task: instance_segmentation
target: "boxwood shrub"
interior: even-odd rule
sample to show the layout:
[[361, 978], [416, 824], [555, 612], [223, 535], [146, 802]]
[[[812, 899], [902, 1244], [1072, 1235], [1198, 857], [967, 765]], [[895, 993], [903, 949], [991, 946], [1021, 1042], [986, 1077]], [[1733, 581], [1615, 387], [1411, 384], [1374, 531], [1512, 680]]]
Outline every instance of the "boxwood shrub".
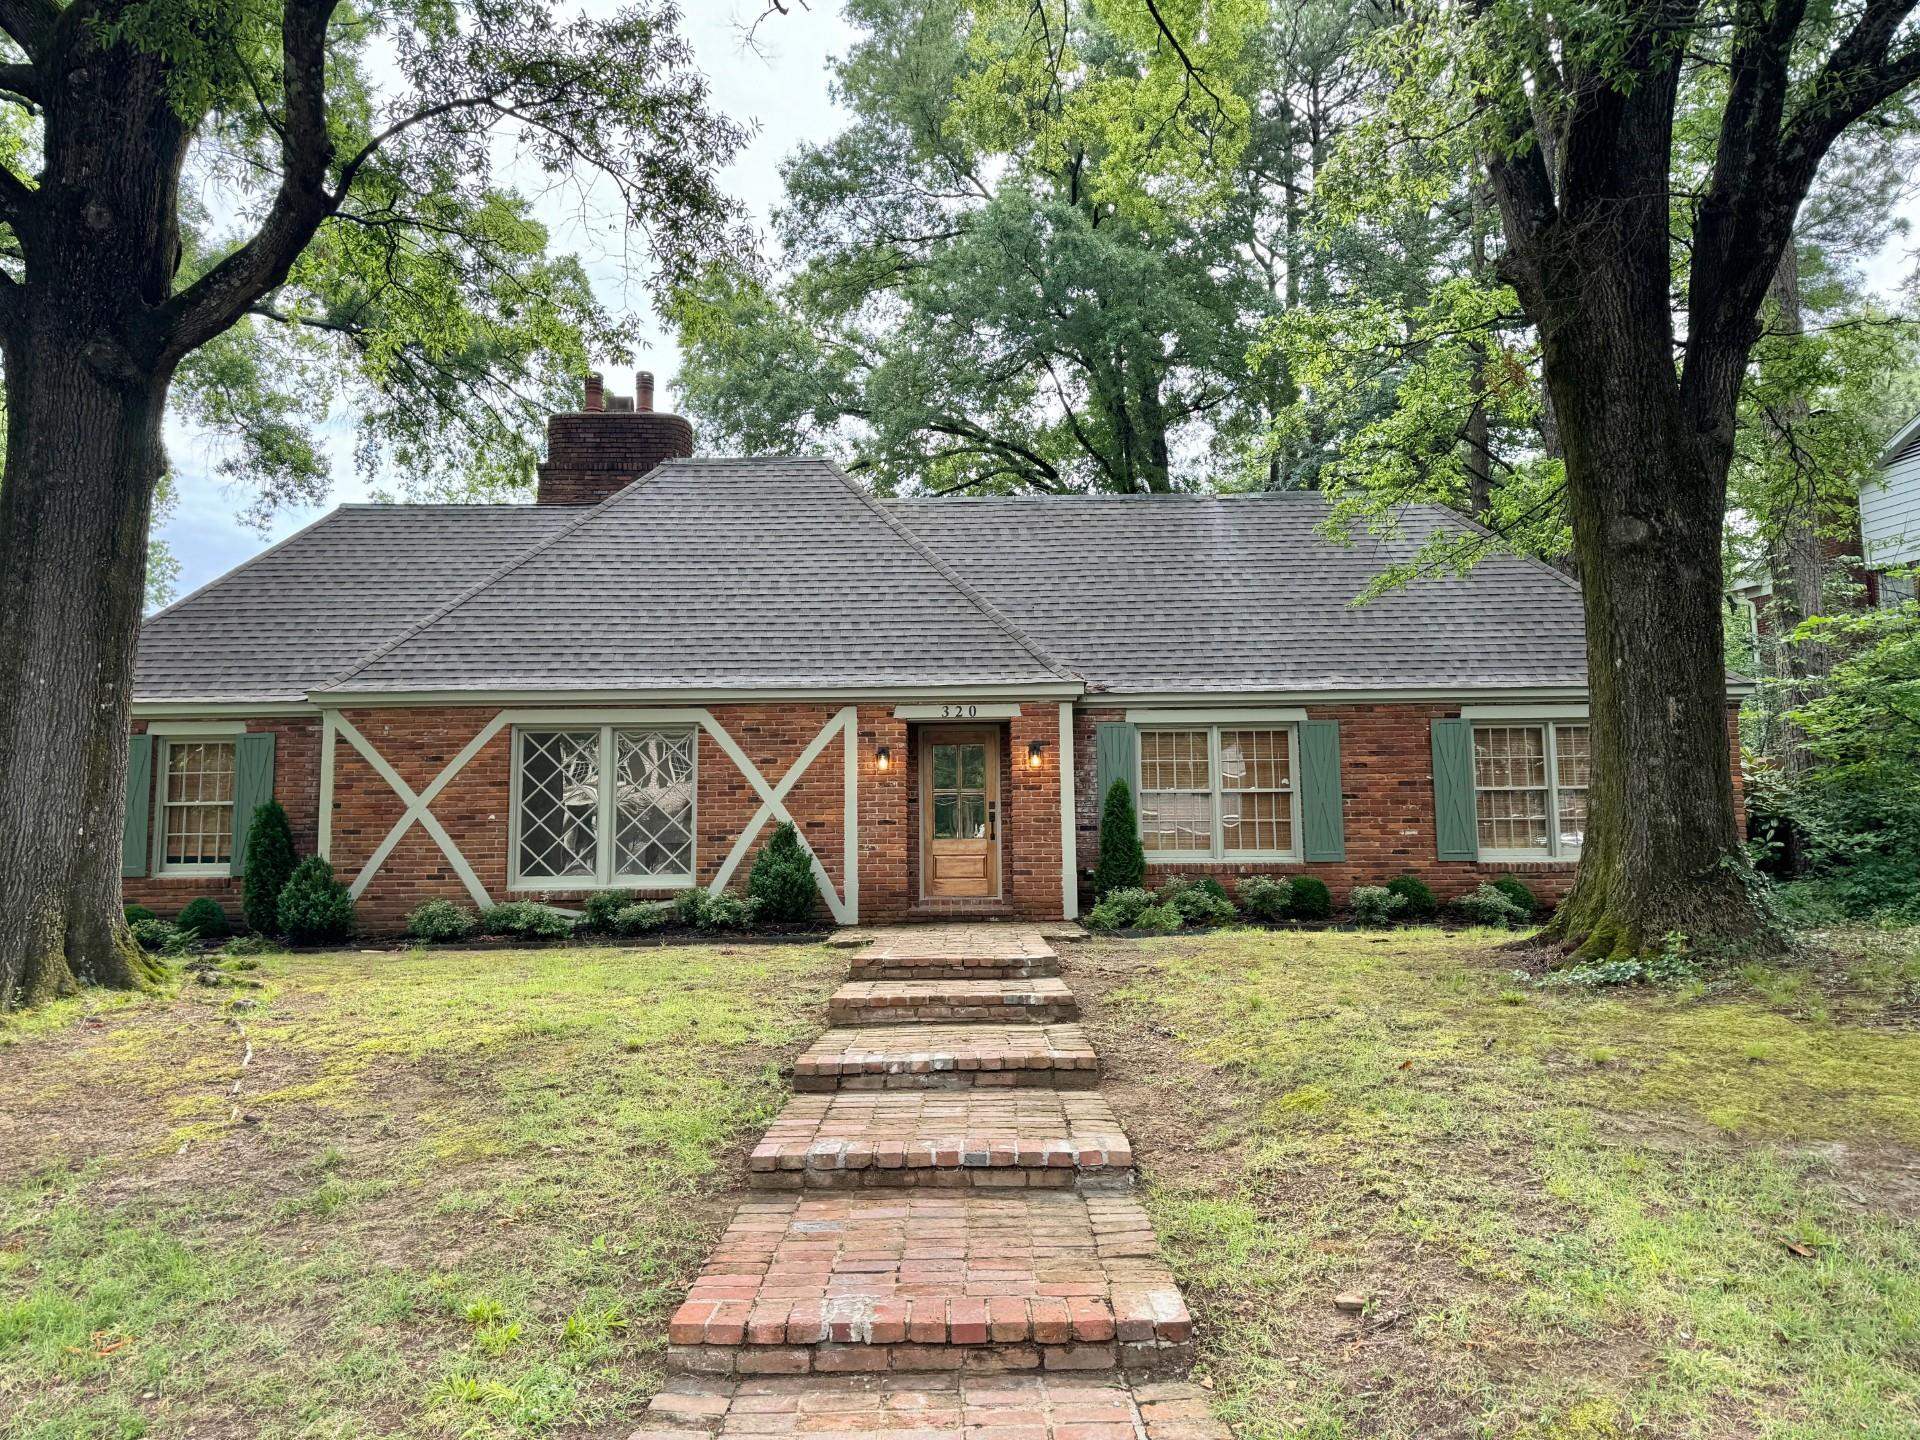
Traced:
[[410, 938], [426, 942], [442, 942], [464, 939], [471, 935], [478, 925], [478, 919], [471, 911], [447, 899], [440, 898], [427, 901], [406, 916], [405, 931]]
[[1439, 906], [1437, 898], [1431, 888], [1415, 876], [1403, 875], [1389, 881], [1384, 889], [1401, 898], [1404, 903], [1403, 918], [1414, 921], [1421, 921], [1430, 919], [1437, 914]]
[[1331, 917], [1333, 908], [1330, 891], [1324, 882], [1312, 876], [1298, 876], [1291, 879], [1290, 916], [1304, 920], [1323, 920]]

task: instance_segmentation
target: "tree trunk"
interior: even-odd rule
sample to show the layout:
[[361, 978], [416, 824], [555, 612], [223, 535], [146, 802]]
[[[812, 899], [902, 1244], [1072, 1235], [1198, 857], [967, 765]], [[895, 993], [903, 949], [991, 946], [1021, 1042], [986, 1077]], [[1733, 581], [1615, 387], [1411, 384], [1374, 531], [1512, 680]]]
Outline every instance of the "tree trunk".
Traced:
[[1727, 478], [1685, 421], [1668, 344], [1664, 284], [1636, 284], [1603, 257], [1573, 255], [1552, 279], [1582, 320], [1541, 326], [1565, 461], [1574, 541], [1582, 582], [1587, 634], [1593, 774], [1582, 859], [1575, 886], [1548, 929], [1585, 959], [1654, 952], [1675, 932], [1705, 954], [1749, 953], [1778, 948], [1782, 939], [1765, 906], [1757, 901], [1735, 817], [1721, 606], [1721, 538]]

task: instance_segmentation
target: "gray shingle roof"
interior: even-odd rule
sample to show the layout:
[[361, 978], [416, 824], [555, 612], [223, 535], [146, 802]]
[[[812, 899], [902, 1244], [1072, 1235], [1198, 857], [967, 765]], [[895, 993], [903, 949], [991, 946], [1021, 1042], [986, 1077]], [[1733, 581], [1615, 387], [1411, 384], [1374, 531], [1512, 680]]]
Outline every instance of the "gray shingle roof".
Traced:
[[142, 629], [136, 666], [135, 698], [142, 701], [218, 699], [249, 702], [298, 701], [430, 612], [573, 518], [568, 512], [525, 505], [441, 506], [347, 505], [338, 509], [223, 577], [148, 619]]
[[812, 459], [694, 460], [668, 462], [575, 521], [330, 686], [344, 693], [462, 690], [624, 690], [1055, 684], [1072, 679], [961, 584], [907, 529], [830, 464]]
[[1329, 504], [1315, 492], [1242, 496], [1022, 497], [896, 501], [888, 506], [1049, 652], [1099, 687], [1122, 691], [1205, 692], [1585, 686], [1586, 670], [1582, 608], [1577, 587], [1543, 564], [1507, 556], [1489, 556], [1466, 578], [1431, 578], [1358, 607], [1348, 603], [1388, 564], [1408, 559], [1437, 528], [1462, 529], [1460, 517], [1437, 507], [1409, 506], [1396, 537], [1357, 536], [1349, 548], [1317, 534]]
[[875, 502], [826, 462], [798, 459], [672, 461], [599, 506], [347, 506], [148, 621], [141, 634], [136, 700], [293, 701], [313, 692], [714, 690], [1035, 685], [1083, 678], [1092, 690], [1202, 693], [1584, 686], [1585, 656], [1578, 590], [1544, 565], [1492, 556], [1465, 579], [1433, 579], [1358, 608], [1348, 603], [1384, 565], [1409, 556], [1436, 527], [1461, 523], [1444, 510], [1410, 507], [1399, 536], [1336, 546], [1315, 533], [1327, 507], [1319, 495], [1008, 498]]

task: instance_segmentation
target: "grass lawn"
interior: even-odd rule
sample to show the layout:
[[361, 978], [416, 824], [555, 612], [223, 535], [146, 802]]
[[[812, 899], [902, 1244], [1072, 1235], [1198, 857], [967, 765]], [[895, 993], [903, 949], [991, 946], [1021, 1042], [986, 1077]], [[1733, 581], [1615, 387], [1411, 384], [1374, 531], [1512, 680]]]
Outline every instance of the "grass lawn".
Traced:
[[748, 1142], [782, 1101], [779, 1067], [823, 1022], [823, 1000], [845, 959], [817, 945], [298, 954], [264, 958], [253, 990], [182, 985], [170, 999], [105, 1004], [96, 995], [0, 1026], [0, 1435], [44, 1440], [113, 1437], [623, 1436], [658, 1379], [666, 1316], [718, 1230]]
[[[1804, 968], [1750, 973], [1719, 987], [1593, 995], [1539, 990], [1517, 980], [1489, 934], [1222, 934], [1130, 944], [1097, 941], [1074, 952], [1074, 980], [1109, 1072], [1108, 1091], [1136, 1142], [1162, 1244], [1189, 1293], [1217, 1401], [1244, 1438], [1404, 1437], [1903, 1437], [1920, 1436], [1920, 934], [1827, 937], [1824, 955]], [[1360, 1315], [1335, 1308], [1344, 1293], [1367, 1297]]]

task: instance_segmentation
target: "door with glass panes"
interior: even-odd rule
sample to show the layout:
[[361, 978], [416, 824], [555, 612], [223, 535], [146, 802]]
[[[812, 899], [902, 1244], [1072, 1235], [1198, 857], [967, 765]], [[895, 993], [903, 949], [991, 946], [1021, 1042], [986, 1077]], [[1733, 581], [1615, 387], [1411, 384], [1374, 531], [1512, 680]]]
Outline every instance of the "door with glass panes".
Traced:
[[922, 732], [920, 757], [923, 891], [929, 897], [991, 897], [999, 895], [999, 744], [995, 730], [929, 727]]

